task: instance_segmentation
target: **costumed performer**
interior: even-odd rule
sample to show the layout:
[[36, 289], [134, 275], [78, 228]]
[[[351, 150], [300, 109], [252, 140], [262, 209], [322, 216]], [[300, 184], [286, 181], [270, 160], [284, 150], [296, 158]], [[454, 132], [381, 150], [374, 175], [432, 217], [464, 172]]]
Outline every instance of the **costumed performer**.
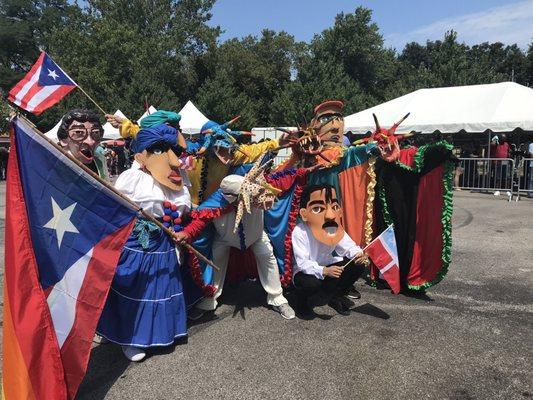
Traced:
[[[250, 144], [239, 144], [238, 139], [244, 135], [249, 135], [248, 132], [230, 130], [230, 126], [239, 118], [235, 118], [223, 124], [218, 123], [211, 120], [202, 125], [200, 138], [195, 141], [183, 140], [186, 144], [180, 143], [181, 146], [186, 147], [188, 153], [199, 156], [194, 168], [187, 173], [191, 183], [189, 187], [192, 201], [196, 205], [202, 202], [218, 189], [223, 178], [232, 172], [232, 168], [244, 164], [255, 162], [260, 156], [284, 143], [282, 139]], [[128, 119], [113, 115], [106, 115], [108, 121], [118, 128], [122, 137], [134, 136], [140, 127]], [[156, 122], [161, 123], [163, 119], [176, 113], [160, 110], [140, 120], [141, 127], [147, 127]]]
[[364, 266], [368, 265], [368, 259], [359, 247], [343, 229], [343, 212], [334, 187], [323, 183], [323, 185], [307, 186], [302, 193], [299, 213], [302, 220], [294, 229], [292, 233], [292, 243], [295, 261], [293, 282], [297, 293], [297, 310], [303, 318], [313, 317], [312, 305], [309, 304], [310, 297], [322, 292], [328, 304], [340, 314], [348, 315], [354, 303], [345, 296], [348, 290], [353, 284], [364, 272]]
[[[132, 361], [141, 361], [146, 355], [146, 348], [171, 345], [177, 338], [186, 336], [186, 307], [199, 300], [204, 293], [193, 282], [193, 278], [206, 290], [201, 277], [191, 276], [185, 268], [184, 257], [168, 234], [150, 221], [139, 218], [122, 252], [111, 288], [98, 327], [98, 333], [111, 341], [121, 345], [125, 356]], [[139, 131], [132, 143], [135, 159], [141, 167], [128, 170], [119, 175], [115, 187], [138, 204], [140, 208], [151, 213], [177, 232], [181, 229], [183, 220], [191, 208], [190, 196], [179, 171], [183, 164], [174, 151], [180, 152], [177, 146], [177, 129], [165, 124], [161, 124]]]
[[57, 136], [59, 140], [59, 145], [65, 149], [75, 158], [101, 177], [103, 179], [108, 180], [108, 175], [107, 168], [104, 155], [98, 149], [99, 144], [103, 136], [103, 128], [97, 114], [92, 111], [84, 109], [73, 109], [66, 113], [63, 117], [57, 132]]
[[[271, 243], [264, 229], [264, 211], [271, 208], [277, 196], [281, 193], [283, 189], [278, 189], [274, 180], [267, 181], [264, 174], [272, 164], [272, 159], [262, 165], [259, 159], [244, 177], [239, 175], [229, 175], [222, 180], [219, 190], [203, 203], [198, 208], [192, 215], [194, 220], [180, 233], [182, 240], [193, 241], [212, 221], [215, 230], [211, 248], [213, 261], [222, 270], [214, 272], [213, 283], [217, 289], [215, 295], [211, 298], [206, 298], [199, 302], [193, 311], [189, 314], [189, 318], [198, 319], [207, 311], [215, 310], [217, 306], [217, 299], [222, 293], [231, 247], [243, 250], [250, 249], [254, 252], [260, 282], [267, 293], [267, 303], [284, 318], [292, 319], [296, 316], [283, 294], [278, 267]], [[297, 177], [308, 172], [304, 168], [296, 173], [281, 179], [278, 186], [290, 187]]]
[[[374, 168], [375, 154], [380, 154], [374, 142], [358, 146], [345, 147], [342, 143], [344, 127], [343, 102], [339, 100], [328, 100], [315, 107], [313, 119], [308, 127], [299, 131], [297, 141], [292, 147], [292, 155], [289, 160], [276, 169], [280, 174], [294, 166], [321, 166], [320, 170], [309, 173], [306, 185], [329, 185], [334, 187], [337, 197], [342, 204], [344, 229], [355, 242], [364, 246], [372, 240], [374, 191], [375, 179]], [[295, 224], [283, 222], [283, 216], [270, 212], [267, 221], [267, 226], [288, 225], [283, 229], [270, 229], [270, 231], [281, 231], [283, 235], [279, 234], [277, 239], [271, 237], [280, 266], [283, 270], [284, 281], [287, 285], [292, 279], [293, 248], [291, 244], [291, 234]], [[298, 191], [295, 191], [294, 200], [290, 206], [290, 214], [297, 214], [299, 209]], [[348, 297], [355, 299], [360, 298], [360, 293], [351, 285], [348, 290]], [[288, 140], [295, 140], [292, 133]], [[298, 190], [300, 197], [302, 188]]]
[[[182, 151], [182, 160], [186, 158], [186, 154], [183, 153], [187, 147], [187, 143], [180, 129], [180, 124], [181, 116], [175, 112], [164, 110], [160, 110], [148, 115], [140, 120], [140, 125], [136, 124], [128, 119], [117, 115], [106, 114], [107, 121], [111, 123], [111, 125], [119, 130], [121, 137], [125, 139], [130, 138], [135, 138], [140, 129], [145, 128], [150, 128], [161, 124], [165, 124], [176, 129], [178, 133], [177, 144], [178, 148]], [[187, 172], [183, 169], [179, 169], [183, 180], [183, 184], [190, 190], [191, 183], [188, 177]], [[134, 162], [132, 168], [138, 168], [138, 164]]]

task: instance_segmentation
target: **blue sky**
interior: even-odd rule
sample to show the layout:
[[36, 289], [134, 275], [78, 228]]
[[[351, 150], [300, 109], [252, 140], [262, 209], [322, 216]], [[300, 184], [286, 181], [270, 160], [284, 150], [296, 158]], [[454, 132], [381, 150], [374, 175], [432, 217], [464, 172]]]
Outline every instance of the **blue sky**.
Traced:
[[341, 12], [353, 12], [358, 5], [373, 9], [373, 19], [378, 25], [387, 46], [401, 50], [404, 44], [411, 41], [424, 42], [428, 39], [441, 39], [447, 30], [454, 29], [459, 33], [459, 40], [471, 44], [500, 41], [508, 44], [517, 43], [524, 49], [533, 39], [533, 0], [514, 1], [488, 0], [384, 0], [364, 1], [330, 0], [217, 0], [212, 12], [211, 25], [219, 25], [224, 31], [221, 40], [249, 35], [259, 35], [262, 29], [267, 28], [277, 31], [283, 30], [295, 36], [297, 40], [310, 41], [314, 35], [333, 25], [335, 15]]

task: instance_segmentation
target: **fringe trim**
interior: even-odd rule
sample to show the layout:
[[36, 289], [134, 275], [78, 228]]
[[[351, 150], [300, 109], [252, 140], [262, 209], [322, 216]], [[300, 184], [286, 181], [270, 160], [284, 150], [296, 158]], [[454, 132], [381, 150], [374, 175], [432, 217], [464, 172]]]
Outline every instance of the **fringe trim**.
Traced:
[[203, 158], [202, 169], [200, 175], [200, 187], [198, 195], [198, 200], [199, 204], [206, 199], [203, 198], [207, 187], [207, 179], [209, 166], [209, 162], [208, 161], [209, 157], [205, 157]]
[[287, 287], [292, 282], [293, 260], [292, 233], [296, 223], [299, 211], [299, 205], [302, 192], [307, 181], [306, 174], [296, 179], [296, 185], [291, 204], [289, 217], [287, 230], [284, 241], [285, 256], [284, 259], [284, 272], [280, 280], [283, 287]]
[[189, 260], [188, 264], [191, 272], [191, 275], [196, 285], [201, 288], [202, 292], [205, 297], [213, 297], [216, 292], [216, 287], [213, 285], [205, 285], [203, 278], [203, 274], [198, 259], [194, 253], [188, 248]]
[[206, 208], [201, 210], [197, 210], [191, 211], [190, 215], [190, 219], [195, 220], [195, 219], [210, 220], [218, 218], [223, 215], [232, 210], [233, 206], [230, 204], [223, 207], [211, 208]]
[[375, 165], [376, 159], [373, 157], [371, 157], [368, 162], [367, 173], [370, 179], [370, 180], [367, 186], [366, 216], [366, 219], [364, 229], [364, 246], [368, 245], [371, 242], [373, 233], [373, 206], [375, 198], [375, 190], [376, 180]]
[[452, 234], [452, 222], [451, 224], [453, 209], [453, 181], [455, 166], [453, 162], [448, 161], [446, 164], [443, 180], [444, 188], [444, 200], [441, 219], [442, 227], [443, 246], [441, 256], [442, 262], [442, 266], [436, 277], [432, 281], [419, 285], [408, 285], [408, 288], [412, 290], [423, 290], [439, 283], [447, 274], [451, 260]]
[[[420, 285], [407, 285], [410, 290], [423, 290], [432, 286], [440, 282], [448, 272], [449, 265], [451, 262], [452, 229], [451, 221], [453, 209], [453, 194], [452, 185], [455, 166], [452, 161], [445, 161], [445, 170], [443, 178], [444, 192], [444, 200], [441, 217], [443, 244], [441, 255], [442, 266], [435, 279]], [[432, 144], [425, 145], [419, 148], [414, 158], [414, 167], [410, 167], [398, 161], [395, 164], [401, 168], [418, 174], [422, 170], [424, 163], [424, 155], [428, 148], [433, 147], [443, 147], [450, 151], [453, 146], [445, 140]], [[387, 225], [393, 224], [388, 208], [384, 186], [381, 182], [379, 189], [379, 197], [382, 204], [384, 220]]]

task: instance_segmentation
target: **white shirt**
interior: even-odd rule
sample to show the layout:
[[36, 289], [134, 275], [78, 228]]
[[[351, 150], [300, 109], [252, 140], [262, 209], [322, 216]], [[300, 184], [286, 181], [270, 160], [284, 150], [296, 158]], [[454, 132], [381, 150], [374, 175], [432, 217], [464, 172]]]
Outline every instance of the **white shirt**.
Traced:
[[191, 198], [186, 185], [180, 190], [172, 190], [160, 184], [152, 178], [152, 176], [136, 168], [130, 168], [122, 173], [118, 178], [115, 184], [116, 189], [123, 193], [140, 206], [144, 210], [159, 218], [163, 217], [164, 213], [163, 205], [163, 201], [167, 200], [176, 205], [180, 213], [185, 214], [189, 212], [191, 208]]
[[[238, 228], [234, 234], [233, 232], [236, 216], [235, 211], [231, 211], [213, 220], [216, 231], [216, 235], [215, 240], [232, 247], [241, 248], [240, 238]], [[260, 209], [252, 207], [251, 214], [244, 212], [242, 219], [246, 248], [250, 247], [254, 243], [260, 239], [263, 234], [264, 220], [264, 212]]]
[[[319, 279], [323, 279], [323, 268], [328, 265], [342, 261], [344, 257], [353, 258], [363, 250], [350, 238], [346, 232], [338, 244], [334, 246], [330, 246], [318, 241], [313, 235], [311, 229], [304, 223], [297, 224], [292, 233], [292, 242], [294, 257], [296, 262], [293, 268], [293, 277], [297, 272], [302, 272], [306, 274], [313, 275]], [[335, 250], [336, 255], [332, 255]]]

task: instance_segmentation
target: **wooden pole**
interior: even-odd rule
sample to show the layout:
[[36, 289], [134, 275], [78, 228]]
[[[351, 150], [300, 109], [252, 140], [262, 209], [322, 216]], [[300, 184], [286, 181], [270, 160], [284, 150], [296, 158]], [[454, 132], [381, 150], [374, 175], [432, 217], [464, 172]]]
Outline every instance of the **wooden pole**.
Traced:
[[99, 104], [81, 88], [81, 86], [77, 85], [79, 86], [77, 86], [88, 99], [92, 101], [97, 108], [105, 115], [107, 114]]
[[[34, 130], [37, 133], [58, 150], [95, 179], [104, 186], [125, 201], [131, 205], [146, 219], [154, 223], [172, 238], [174, 233], [170, 228], [167, 228], [151, 214], [145, 211], [137, 205], [134, 201], [130, 199], [107, 182], [101, 179], [99, 176], [70, 154], [66, 152], [59, 146], [37, 129], [34, 124], [33, 124], [22, 115], [18, 114], [16, 117], [22, 119], [30, 125]], [[220, 271], [219, 267], [217, 266], [210, 260], [198, 251], [191, 245], [187, 243], [179, 243], [179, 245], [188, 249], [194, 253], [197, 257], [218, 271]]]

